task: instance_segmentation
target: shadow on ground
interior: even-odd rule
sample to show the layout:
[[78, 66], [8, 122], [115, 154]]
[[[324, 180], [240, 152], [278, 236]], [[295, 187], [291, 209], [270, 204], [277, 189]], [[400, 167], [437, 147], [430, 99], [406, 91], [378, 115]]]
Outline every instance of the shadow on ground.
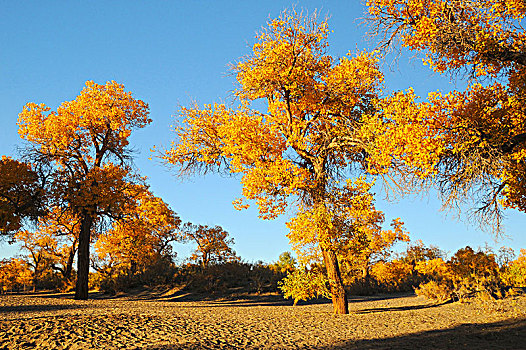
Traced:
[[475, 349], [479, 350], [484, 349], [526, 349], [526, 319], [519, 319], [485, 324], [464, 324], [444, 330], [439, 330], [424, 332], [389, 338], [368, 340], [350, 341], [330, 347], [321, 347], [318, 349], [425, 349]]
[[[526, 319], [518, 319], [494, 323], [482, 324], [463, 324], [449, 329], [416, 333], [397, 337], [379, 339], [353, 340], [339, 344], [328, 344], [316, 347], [306, 346], [310, 349], [330, 349], [334, 350], [353, 349], [392, 349], [396, 350], [407, 349], [475, 349], [479, 350], [494, 349], [513, 349], [517, 350], [526, 349]], [[140, 348], [136, 350], [194, 349], [232, 349], [240, 347], [229, 346], [227, 343], [219, 344], [206, 343], [191, 343]]]
[[[275, 294], [266, 294], [262, 295], [252, 294], [228, 295], [215, 295], [197, 294], [181, 291], [177, 291], [170, 295], [158, 298], [153, 301], [184, 302], [193, 302], [195, 301], [206, 302], [202, 305], [193, 305], [190, 307], [241, 307], [264, 306], [291, 306], [293, 301], [284, 299], [283, 296]], [[320, 303], [328, 302], [325, 300], [319, 300]]]
[[22, 313], [26, 312], [30, 313], [39, 312], [43, 312], [60, 310], [75, 309], [79, 309], [90, 308], [86, 305], [67, 305], [59, 304], [61, 305], [47, 304], [44, 305], [40, 304], [38, 305], [20, 305], [4, 306], [0, 306], [0, 313]]
[[448, 302], [444, 303], [429, 304], [421, 305], [400, 306], [396, 307], [389, 307], [373, 308], [365, 309], [354, 311], [351, 313], [358, 314], [364, 314], [384, 312], [397, 311], [401, 311], [416, 310], [432, 308], [441, 306], [442, 305], [449, 303], [450, 302]]

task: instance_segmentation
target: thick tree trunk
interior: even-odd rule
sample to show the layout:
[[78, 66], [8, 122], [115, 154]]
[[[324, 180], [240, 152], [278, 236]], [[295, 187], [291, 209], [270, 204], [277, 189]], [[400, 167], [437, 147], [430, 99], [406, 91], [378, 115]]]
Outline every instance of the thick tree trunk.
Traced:
[[348, 302], [346, 293], [344, 288], [338, 263], [336, 255], [334, 251], [326, 250], [322, 248], [322, 252], [328, 276], [330, 283], [330, 290], [332, 298], [333, 308], [335, 314], [348, 314]]
[[85, 214], [82, 219], [79, 237], [77, 267], [77, 277], [76, 286], [75, 299], [80, 300], [88, 300], [88, 288], [89, 266], [89, 257], [90, 239], [91, 229], [93, 222], [93, 218], [89, 215]]

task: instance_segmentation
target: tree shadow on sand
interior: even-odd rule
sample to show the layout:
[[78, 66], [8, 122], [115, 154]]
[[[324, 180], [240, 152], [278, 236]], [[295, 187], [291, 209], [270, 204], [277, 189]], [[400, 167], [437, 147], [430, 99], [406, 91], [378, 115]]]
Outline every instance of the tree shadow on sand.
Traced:
[[[253, 294], [231, 295], [212, 295], [202, 294], [186, 293], [182, 291], [179, 291], [167, 296], [159, 298], [155, 301], [180, 302], [205, 302], [201, 305], [195, 305], [188, 306], [193, 308], [198, 307], [202, 307], [206, 308], [211, 307], [242, 307], [265, 306], [291, 306], [293, 301], [284, 299], [282, 295], [261, 295]], [[319, 302], [328, 302], [324, 300]]]
[[52, 311], [60, 310], [77, 309], [84, 309], [90, 307], [87, 305], [83, 305], [71, 304], [67, 305], [61, 304], [39, 304], [35, 305], [20, 305], [0, 306], [0, 314], [13, 313], [34, 313]]
[[326, 347], [318, 347], [317, 349], [422, 349], [475, 349], [479, 350], [484, 349], [526, 349], [526, 319], [514, 319], [494, 323], [480, 324], [462, 324], [453, 328], [416, 333], [395, 337], [379, 339], [350, 341], [335, 345]]
[[[448, 329], [415, 333], [401, 336], [379, 339], [352, 340], [338, 344], [329, 344], [314, 346], [305, 345], [303, 348], [322, 350], [329, 349], [335, 350], [352, 349], [363, 349], [367, 350], [390, 349], [398, 350], [405, 349], [475, 349], [479, 350], [494, 349], [526, 349], [526, 319], [516, 319], [499, 322], [484, 324], [464, 324]], [[139, 348], [136, 350], [199, 349], [231, 349], [240, 348], [224, 343], [220, 345], [207, 342], [194, 342], [190, 343], [167, 345]], [[288, 348], [276, 346], [278, 348]]]
[[445, 304], [450, 303], [448, 302], [444, 303], [429, 304], [419, 305], [402, 306], [392, 307], [385, 307], [373, 308], [358, 310], [351, 312], [354, 314], [364, 314], [384, 312], [395, 311], [401, 311], [418, 310], [432, 308], [441, 306]]

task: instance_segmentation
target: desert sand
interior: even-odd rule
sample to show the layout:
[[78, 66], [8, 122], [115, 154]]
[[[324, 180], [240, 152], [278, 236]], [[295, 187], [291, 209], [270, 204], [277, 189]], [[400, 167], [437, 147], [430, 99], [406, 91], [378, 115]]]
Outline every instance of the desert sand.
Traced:
[[74, 301], [71, 295], [41, 294], [37, 295], [0, 295], [0, 349], [274, 349], [526, 349], [526, 297], [520, 296], [498, 301], [475, 301], [464, 303], [433, 304], [423, 298], [408, 294], [404, 295], [350, 298], [350, 315], [333, 315], [331, 303], [323, 302], [291, 306], [292, 302], [283, 300], [278, 296], [253, 296], [236, 300], [190, 301], [186, 298], [175, 295], [109, 298], [98, 294], [90, 295], [93, 299], [86, 301]]

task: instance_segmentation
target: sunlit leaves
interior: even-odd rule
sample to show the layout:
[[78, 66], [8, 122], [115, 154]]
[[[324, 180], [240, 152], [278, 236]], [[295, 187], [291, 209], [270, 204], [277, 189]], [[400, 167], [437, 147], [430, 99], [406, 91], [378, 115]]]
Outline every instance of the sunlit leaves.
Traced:
[[1, 292], [5, 293], [12, 290], [25, 291], [27, 287], [31, 284], [32, 273], [28, 265], [24, 260], [16, 258], [6, 259], [0, 261], [0, 284]]
[[78, 253], [78, 271], [76, 299], [88, 299], [89, 246], [93, 227], [104, 217], [116, 219], [123, 215], [123, 210], [135, 195], [134, 184], [144, 181], [132, 172], [128, 147], [128, 139], [133, 128], [141, 128], [150, 123], [148, 105], [142, 101], [134, 98], [130, 92], [124, 91], [124, 86], [113, 81], [100, 85], [88, 80], [85, 87], [74, 100], [64, 102], [54, 111], [42, 104], [28, 103], [19, 115], [18, 123], [20, 136], [29, 142], [25, 153], [37, 163], [48, 162], [53, 167], [52, 182], [52, 200], [57, 207], [67, 208], [71, 214], [77, 216], [81, 223]]
[[[237, 108], [216, 104], [181, 109], [182, 123], [175, 128], [176, 140], [170, 148], [159, 155], [167, 163], [177, 166], [182, 174], [190, 172], [223, 171], [241, 176], [243, 198], [256, 202], [261, 218], [272, 219], [283, 213], [292, 200], [299, 200], [301, 205], [297, 216], [289, 222], [291, 243], [305, 247], [314, 254], [323, 252], [331, 283], [331, 291], [340, 302], [334, 310], [343, 313], [347, 311], [335, 252], [344, 211], [338, 212], [339, 201], [349, 200], [354, 194], [336, 194], [346, 189], [337, 182], [350, 176], [351, 170], [385, 172], [390, 165], [380, 161], [369, 161], [369, 150], [373, 149], [375, 135], [367, 125], [379, 117], [377, 108], [381, 106], [383, 77], [378, 68], [378, 61], [374, 54], [366, 52], [351, 53], [337, 60], [328, 54], [328, 21], [319, 21], [315, 16], [306, 16], [290, 11], [273, 20], [257, 36], [250, 55], [233, 65], [238, 84], [235, 94], [239, 102]], [[262, 100], [267, 103], [266, 113], [253, 108], [254, 100]], [[240, 210], [249, 205], [238, 198], [233, 205]]]
[[111, 229], [99, 235], [95, 245], [95, 249], [97, 256], [97, 265], [104, 264], [108, 266], [118, 265], [129, 270], [136, 269], [130, 273], [139, 271], [163, 256], [172, 257], [171, 242], [182, 239], [179, 229], [180, 219], [161, 198], [155, 196], [145, 188], [138, 188], [134, 203], [128, 204], [124, 217], [113, 223]]
[[182, 233], [182, 237], [184, 241], [193, 243], [197, 245], [196, 249], [190, 257], [190, 260], [201, 265], [204, 269], [205, 268], [212, 264], [231, 262], [238, 261], [239, 259], [232, 247], [234, 243], [234, 239], [229, 237], [229, 233], [219, 226], [210, 227], [206, 225], [197, 225], [189, 223], [183, 224]]
[[425, 183], [433, 182], [440, 189], [447, 207], [458, 207], [466, 203], [475, 208], [483, 227], [489, 224], [498, 233], [501, 229], [501, 208], [515, 208], [522, 211], [526, 210], [524, 174], [526, 159], [526, 118], [524, 108], [526, 49], [526, 35], [521, 25], [526, 9], [522, 1], [482, 0], [371, 0], [366, 2], [375, 34], [381, 35], [387, 48], [400, 39], [402, 47], [425, 53], [427, 62], [438, 72], [457, 73], [463, 71], [470, 77], [468, 88], [464, 92], [455, 91], [445, 94], [438, 92], [429, 93], [428, 102], [416, 103], [415, 99], [402, 108], [408, 113], [395, 113], [388, 117], [385, 132], [378, 132], [378, 140], [384, 137], [386, 141], [378, 142], [379, 150], [375, 151], [386, 159], [390, 156], [407, 167], [400, 173], [414, 175]]
[[425, 52], [428, 63], [437, 71], [455, 70], [470, 65], [476, 75], [495, 75], [508, 68], [511, 61], [524, 52], [526, 36], [521, 26], [521, 20], [525, 17], [526, 10], [523, 1], [482, 0], [370, 0], [366, 2], [374, 26], [385, 36], [386, 42], [400, 38], [404, 47]]
[[279, 286], [285, 298], [292, 298], [294, 301], [294, 305], [296, 305], [298, 301], [312, 299], [320, 297], [330, 298], [331, 295], [328, 288], [329, 282], [326, 276], [319, 272], [307, 271], [300, 269], [298, 269], [287, 275], [288, 276], [279, 283]]
[[60, 165], [65, 167], [73, 165], [86, 168], [95, 165], [100, 166], [102, 161], [111, 154], [118, 158], [123, 156], [125, 151], [132, 128], [140, 128], [151, 122], [148, 116], [148, 105], [142, 101], [133, 98], [130, 92], [124, 92], [124, 86], [113, 81], [101, 86], [89, 80], [81, 93], [75, 100], [62, 103], [55, 112], [43, 104], [28, 103], [20, 114], [18, 122], [20, 136], [37, 146], [39, 152], [49, 156]]

